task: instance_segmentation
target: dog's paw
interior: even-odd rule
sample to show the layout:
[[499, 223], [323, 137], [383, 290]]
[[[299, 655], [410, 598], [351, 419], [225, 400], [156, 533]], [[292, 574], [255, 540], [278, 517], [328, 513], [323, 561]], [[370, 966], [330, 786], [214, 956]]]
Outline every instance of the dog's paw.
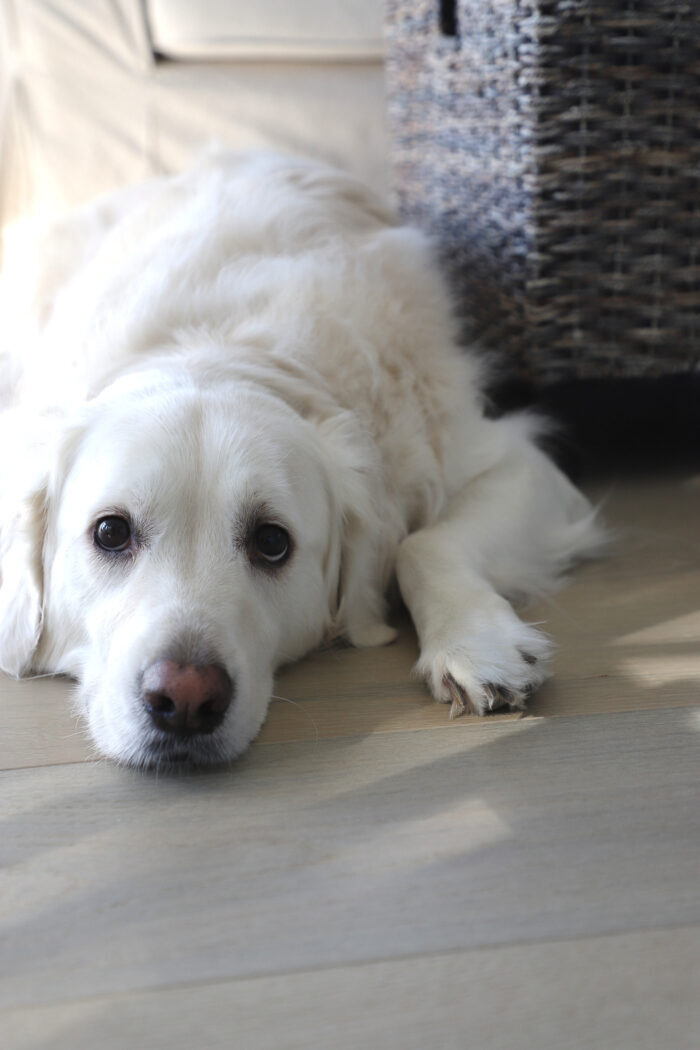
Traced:
[[551, 643], [539, 630], [522, 622], [507, 601], [494, 595], [487, 603], [468, 609], [459, 617], [451, 622], [444, 637], [422, 652], [416, 670], [426, 681], [435, 699], [450, 704], [450, 719], [466, 713], [483, 715], [500, 709], [521, 710], [525, 708], [530, 697], [547, 677]]

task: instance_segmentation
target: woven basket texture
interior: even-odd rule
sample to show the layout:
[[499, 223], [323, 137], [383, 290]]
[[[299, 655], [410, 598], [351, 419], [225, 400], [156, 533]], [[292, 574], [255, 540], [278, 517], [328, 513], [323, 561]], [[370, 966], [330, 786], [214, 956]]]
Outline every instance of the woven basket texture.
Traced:
[[700, 354], [700, 0], [455, 0], [385, 0], [388, 44], [387, 70], [394, 184], [402, 216], [434, 233], [456, 287], [459, 306], [470, 319], [472, 339], [502, 352], [510, 372], [541, 384], [581, 377], [658, 375], [694, 371]]

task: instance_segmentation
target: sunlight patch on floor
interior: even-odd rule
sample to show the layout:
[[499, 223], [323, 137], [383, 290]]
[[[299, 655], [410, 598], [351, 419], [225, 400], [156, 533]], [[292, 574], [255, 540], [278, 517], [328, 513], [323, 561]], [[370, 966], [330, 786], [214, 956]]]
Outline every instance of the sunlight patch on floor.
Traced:
[[677, 644], [686, 640], [700, 642], [700, 610], [695, 610], [684, 615], [659, 622], [629, 633], [620, 635], [611, 640], [609, 644], [616, 647], [624, 645], [673, 643]]
[[[657, 687], [679, 682], [697, 682], [700, 688], [700, 663], [696, 652], [690, 650], [686, 653], [673, 652], [667, 655], [637, 655], [632, 659], [624, 659], [620, 662], [619, 669], [627, 677], [640, 684]], [[697, 697], [700, 703], [700, 691]]]
[[377, 826], [371, 836], [342, 848], [334, 858], [334, 864], [345, 874], [352, 870], [361, 871], [365, 877], [374, 873], [385, 878], [388, 869], [414, 869], [475, 853], [512, 837], [510, 828], [500, 815], [481, 798], [458, 799], [454, 805], [423, 817]]

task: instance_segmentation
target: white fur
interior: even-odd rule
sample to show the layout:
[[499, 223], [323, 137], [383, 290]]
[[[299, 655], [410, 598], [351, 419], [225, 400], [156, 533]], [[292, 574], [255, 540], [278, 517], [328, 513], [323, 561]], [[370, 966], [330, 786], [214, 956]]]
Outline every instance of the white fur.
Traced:
[[[523, 416], [493, 422], [483, 417], [476, 361], [457, 347], [450, 306], [425, 238], [401, 226], [369, 192], [342, 172], [268, 155], [244, 158], [213, 155], [190, 172], [107, 197], [49, 230], [35, 249], [6, 267], [2, 367], [8, 403], [0, 419], [0, 667], [10, 674], [64, 673], [79, 679], [81, 707], [98, 748], [120, 761], [149, 764], [156, 734], [138, 700], [138, 677], [150, 663], [173, 651], [192, 661], [216, 657], [236, 684], [236, 696], [221, 727], [189, 748], [195, 762], [233, 757], [247, 746], [264, 720], [276, 667], [305, 653], [332, 633], [359, 645], [383, 644], [395, 635], [385, 618], [385, 591], [395, 574], [420, 636], [420, 669], [436, 698], [482, 711], [500, 704], [519, 706], [546, 674], [547, 641], [519, 619], [507, 599], [527, 597], [552, 587], [572, 559], [592, 550], [602, 538], [589, 505], [535, 445], [535, 423]], [[294, 536], [294, 556], [279, 572], [264, 572], [251, 563], [239, 532], [259, 507]], [[110, 560], [95, 550], [92, 535], [95, 519], [120, 509], [139, 521], [146, 541], [132, 557]]]

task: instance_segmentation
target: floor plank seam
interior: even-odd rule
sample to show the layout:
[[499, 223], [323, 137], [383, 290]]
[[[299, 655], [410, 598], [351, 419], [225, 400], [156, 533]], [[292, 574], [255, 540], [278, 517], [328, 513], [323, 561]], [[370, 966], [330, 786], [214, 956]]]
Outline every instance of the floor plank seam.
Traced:
[[[544, 723], [552, 719], [563, 720], [568, 719], [579, 721], [588, 718], [595, 719], [607, 717], [646, 715], [657, 712], [674, 713], [700, 711], [700, 700], [692, 699], [685, 703], [671, 705], [654, 705], [631, 708], [614, 708], [610, 710], [551, 712], [545, 715], [531, 714], [527, 712], [473, 719], [468, 722], [448, 721], [443, 725], [412, 726], [367, 732], [337, 733], [312, 738], [300, 737], [253, 741], [251, 748], [315, 744], [320, 746], [326, 741], [346, 740], [351, 741], [375, 737], [401, 736], [412, 733], [449, 731], [467, 733], [474, 730], [488, 730], [496, 733], [500, 731], [500, 727], [522, 722], [531, 724]], [[101, 766], [111, 765], [107, 759], [88, 757], [65, 762], [52, 762], [0, 768], [0, 776], [41, 769], [66, 769], [70, 767]], [[212, 767], [196, 775], [207, 775], [207, 772], [221, 773], [225, 767]]]
[[221, 987], [247, 982], [271, 980], [308, 975], [328, 973], [428, 959], [444, 959], [464, 954], [491, 953], [520, 948], [541, 947], [584, 943], [637, 935], [671, 933], [675, 931], [700, 931], [700, 922], [683, 922], [610, 930], [588, 935], [583, 934], [562, 938], [526, 938], [519, 940], [451, 948], [437, 951], [408, 952], [349, 961], [345, 963], [302, 967], [277, 971], [265, 971], [188, 981], [178, 981], [146, 987], [127, 987], [118, 992], [56, 999], [37, 1004], [0, 1008], [0, 1016], [32, 1010], [50, 1009], [60, 1006], [86, 1004], [93, 1002], [117, 1001], [126, 997], [132, 1000], [162, 993]]

